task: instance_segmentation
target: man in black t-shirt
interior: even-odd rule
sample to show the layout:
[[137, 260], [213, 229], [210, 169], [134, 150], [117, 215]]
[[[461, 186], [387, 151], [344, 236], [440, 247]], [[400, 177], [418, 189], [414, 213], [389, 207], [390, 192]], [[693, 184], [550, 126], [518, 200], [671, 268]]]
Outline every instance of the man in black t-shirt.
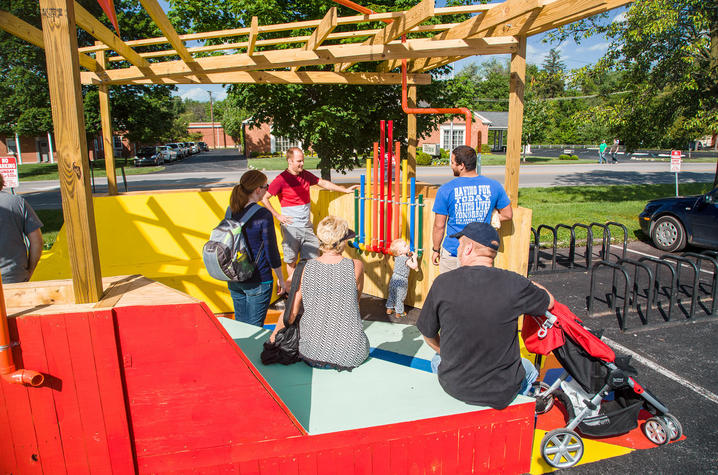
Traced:
[[548, 291], [520, 275], [510, 271], [494, 268], [493, 263], [499, 247], [499, 235], [490, 224], [473, 222], [451, 237], [459, 238], [458, 256], [460, 264], [459, 268], [438, 276], [431, 287], [416, 325], [427, 342], [437, 353], [431, 367], [438, 365], [438, 378], [443, 389], [452, 396], [469, 404], [486, 405], [498, 409], [508, 406], [518, 393], [527, 393], [538, 374], [530, 361], [521, 358], [517, 330], [518, 317], [522, 314], [542, 315], [553, 306], [553, 298]]

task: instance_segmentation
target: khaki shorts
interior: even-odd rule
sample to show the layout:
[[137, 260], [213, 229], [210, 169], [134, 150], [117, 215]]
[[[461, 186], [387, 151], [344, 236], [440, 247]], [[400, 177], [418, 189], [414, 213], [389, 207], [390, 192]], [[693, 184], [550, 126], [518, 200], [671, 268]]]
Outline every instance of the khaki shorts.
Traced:
[[283, 241], [283, 259], [285, 263], [292, 264], [296, 262], [300, 256], [305, 259], [310, 259], [319, 257], [319, 241], [311, 227], [294, 227], [282, 225], [281, 230]]
[[445, 248], [441, 247], [440, 259], [439, 266], [439, 270], [440, 274], [456, 269], [461, 266], [459, 262], [458, 257], [452, 256]]

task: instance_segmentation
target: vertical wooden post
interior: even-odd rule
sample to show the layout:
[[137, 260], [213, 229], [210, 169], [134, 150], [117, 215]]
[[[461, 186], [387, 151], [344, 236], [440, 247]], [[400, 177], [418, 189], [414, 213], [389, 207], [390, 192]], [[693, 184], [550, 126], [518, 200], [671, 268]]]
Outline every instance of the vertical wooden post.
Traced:
[[518, 207], [518, 193], [521, 147], [522, 126], [524, 107], [524, 96], [526, 69], [526, 37], [522, 35], [519, 39], [518, 51], [512, 54], [510, 68], [510, 88], [508, 129], [504, 187], [511, 201], [512, 207]]
[[[416, 153], [418, 141], [417, 140], [417, 118], [416, 114], [408, 114], [408, 128], [407, 132], [408, 144], [407, 157], [408, 173], [409, 177], [416, 177]], [[408, 86], [407, 97], [407, 106], [410, 108], [417, 108], [417, 86]]]
[[[111, 113], [109, 99], [109, 86], [100, 83], [99, 90], [99, 101], [104, 155], [109, 195], [118, 195], [113, 142], [113, 135], [111, 123]], [[96, 61], [104, 68], [106, 65], [104, 49], [96, 52]], [[95, 45], [100, 45], [102, 42], [95, 42]]]
[[64, 216], [76, 303], [87, 303], [99, 301], [103, 292], [93, 206], [89, 180], [88, 154], [79, 73], [79, 64], [73, 0], [40, 0], [40, 5], [50, 94], [58, 160], [58, 167]]

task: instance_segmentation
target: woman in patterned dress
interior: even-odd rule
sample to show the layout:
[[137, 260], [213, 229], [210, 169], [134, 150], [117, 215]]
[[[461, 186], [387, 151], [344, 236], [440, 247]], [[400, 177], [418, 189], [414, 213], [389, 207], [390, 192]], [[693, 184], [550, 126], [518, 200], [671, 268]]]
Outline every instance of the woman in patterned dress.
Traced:
[[[341, 370], [350, 370], [360, 365], [367, 359], [369, 352], [369, 342], [363, 330], [359, 308], [359, 300], [363, 286], [363, 264], [359, 260], [346, 258], [342, 255], [348, 240], [356, 236], [344, 219], [333, 216], [327, 216], [318, 224], [316, 234], [320, 242], [321, 257], [307, 261], [303, 274], [300, 286], [296, 293], [290, 321], [295, 318], [303, 303], [304, 311], [299, 323], [299, 352], [302, 359], [311, 366]], [[273, 341], [277, 331], [284, 325], [281, 318], [270, 340]]]

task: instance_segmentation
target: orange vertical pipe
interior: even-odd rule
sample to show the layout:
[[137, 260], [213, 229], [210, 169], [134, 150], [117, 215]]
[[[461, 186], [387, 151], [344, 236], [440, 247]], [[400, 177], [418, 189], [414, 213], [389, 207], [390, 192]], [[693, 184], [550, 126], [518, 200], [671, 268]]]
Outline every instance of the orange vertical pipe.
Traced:
[[13, 384], [23, 384], [33, 386], [39, 386], [44, 380], [44, 376], [40, 373], [36, 371], [23, 369], [17, 370], [13, 360], [11, 341], [10, 342], [8, 323], [2, 282], [2, 278], [0, 275], [0, 377], [7, 382]]

